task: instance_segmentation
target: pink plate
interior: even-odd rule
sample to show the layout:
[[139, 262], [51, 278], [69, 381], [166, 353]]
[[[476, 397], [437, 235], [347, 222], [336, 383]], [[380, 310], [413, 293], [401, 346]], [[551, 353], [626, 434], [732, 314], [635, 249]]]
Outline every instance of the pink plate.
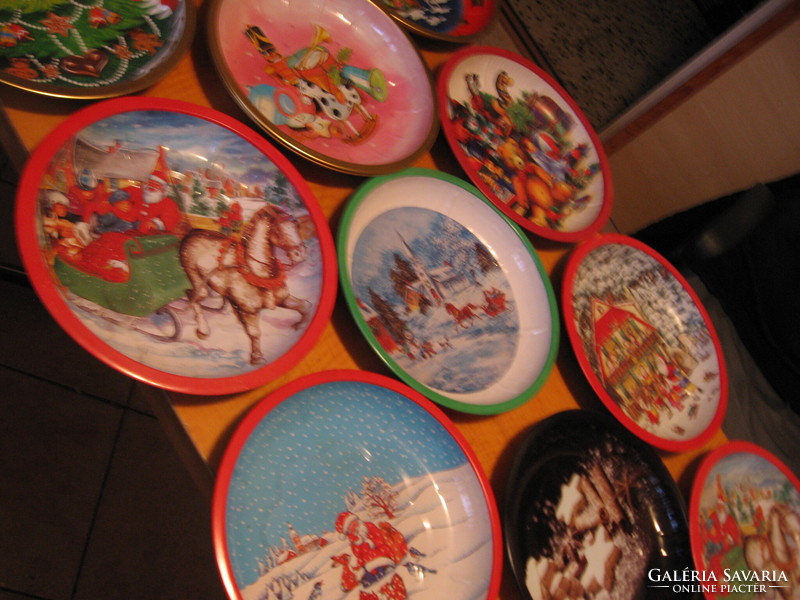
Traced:
[[438, 131], [438, 118], [430, 73], [405, 32], [379, 7], [366, 0], [292, 0], [214, 0], [209, 8], [209, 39], [214, 62], [229, 92], [252, 119], [271, 136], [296, 153], [332, 169], [363, 176], [392, 172], [410, 163], [431, 146]]
[[653, 249], [627, 236], [609, 234], [596, 236], [576, 246], [567, 264], [562, 293], [564, 317], [571, 344], [585, 376], [611, 413], [635, 434], [658, 448], [678, 452], [702, 446], [720, 427], [727, 405], [727, 375], [719, 341], [712, 324], [698, 297], [678, 271]]
[[692, 551], [696, 568], [702, 576], [696, 584], [708, 600], [723, 598], [753, 599], [760, 598], [797, 598], [800, 591], [798, 544], [800, 537], [800, 481], [782, 461], [760, 446], [745, 441], [732, 441], [716, 449], [706, 456], [701, 464], [692, 488], [689, 517]]
[[489, 25], [496, 10], [496, 2], [492, 0], [485, 0], [478, 2], [471, 0], [427, 0], [420, 2], [389, 0], [376, 0], [379, 4], [401, 24], [417, 35], [450, 42], [468, 42]]
[[480, 600], [497, 598], [502, 572], [502, 538], [498, 513], [492, 490], [471, 448], [452, 422], [433, 404], [397, 380], [361, 371], [328, 371], [295, 380], [259, 402], [236, 429], [220, 465], [212, 506], [213, 539], [221, 575], [231, 600], [275, 597], [269, 590], [280, 590], [284, 597], [326, 599], [472, 598]]
[[330, 317], [337, 287], [335, 255], [330, 229], [310, 189], [291, 164], [259, 135], [224, 114], [185, 102], [143, 97], [129, 97], [101, 102], [77, 112], [58, 126], [32, 154], [18, 187], [16, 228], [22, 260], [36, 291], [59, 324], [92, 354], [116, 369], [152, 385], [186, 393], [227, 394], [257, 387], [289, 369], [312, 347]]
[[470, 47], [457, 52], [446, 62], [438, 79], [439, 110], [447, 140], [463, 169], [475, 185], [508, 216], [525, 229], [548, 239], [571, 242], [586, 238], [605, 224], [611, 212], [612, 190], [610, 167], [598, 137], [576, 104], [550, 76], [528, 60], [502, 49], [486, 47]]

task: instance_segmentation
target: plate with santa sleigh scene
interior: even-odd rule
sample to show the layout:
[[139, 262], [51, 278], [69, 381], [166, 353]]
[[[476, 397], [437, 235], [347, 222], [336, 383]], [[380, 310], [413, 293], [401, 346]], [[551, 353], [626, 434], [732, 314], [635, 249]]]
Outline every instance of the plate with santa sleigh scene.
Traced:
[[556, 414], [533, 426], [525, 435], [511, 465], [502, 517], [506, 548], [513, 574], [524, 597], [531, 600], [551, 600], [555, 598], [585, 598], [617, 600], [691, 598], [696, 595], [653, 583], [653, 573], [680, 572], [693, 566], [686, 509], [677, 486], [654, 449], [631, 434], [609, 415], [588, 410], [571, 410]]
[[496, 2], [492, 0], [377, 0], [379, 4], [400, 23], [414, 34], [434, 39], [459, 43], [468, 42], [489, 25], [496, 9]]
[[499, 589], [503, 559], [499, 517], [491, 488], [471, 448], [449, 419], [434, 404], [395, 379], [362, 371], [331, 371], [312, 374], [287, 384], [255, 405], [234, 432], [222, 458], [213, 497], [212, 528], [217, 560], [228, 595], [235, 600], [287, 598], [351, 600], [404, 600], [408, 598], [495, 598]]
[[555, 359], [559, 336], [558, 313], [551, 284], [535, 250], [522, 232], [467, 182], [437, 171], [413, 168], [395, 174], [373, 178], [356, 191], [344, 211], [338, 241], [341, 284], [351, 313], [364, 336], [385, 363], [406, 383], [439, 404], [468, 413], [492, 414], [510, 410], [531, 399], [549, 376]]
[[570, 242], [584, 239], [604, 226], [610, 215], [612, 200], [612, 184], [609, 164], [596, 133], [577, 105], [553, 78], [527, 59], [499, 48], [476, 46], [459, 50], [444, 64], [438, 77], [437, 92], [442, 126], [451, 149], [471, 181], [510, 218], [523, 228], [547, 239]]
[[254, 388], [283, 373], [301, 359], [317, 339], [331, 315], [337, 284], [336, 256], [331, 232], [314, 196], [292, 165], [259, 135], [228, 116], [190, 103], [165, 99], [128, 97], [103, 101], [73, 114], [51, 133], [31, 156], [18, 187], [16, 229], [23, 263], [40, 298], [60, 325], [97, 358], [129, 375], [156, 386], [186, 393], [225, 394]]
[[191, 43], [195, 31], [196, 10], [194, 2], [183, 0], [99, 0], [88, 4], [65, 0], [43, 0], [35, 2], [19, 2], [7, 0], [0, 4], [0, 82], [22, 89], [56, 97], [84, 99], [108, 98], [132, 93], [152, 85], [174, 66]]
[[724, 359], [715, 329], [699, 298], [676, 268], [650, 247], [628, 236], [606, 233], [579, 244], [568, 259], [562, 293], [564, 317], [571, 344], [582, 369], [595, 391], [612, 414], [634, 433], [646, 441], [664, 450], [678, 452], [700, 447], [714, 435], [721, 425], [727, 406], [728, 383]]
[[717, 448], [705, 457], [699, 468], [692, 488], [689, 512], [692, 548], [697, 569], [703, 573], [702, 590], [707, 599], [728, 598], [752, 599], [759, 598], [800, 599], [800, 480], [779, 458], [761, 446], [746, 441], [731, 441]]
[[430, 72], [405, 31], [377, 5], [367, 0], [292, 0], [214, 0], [209, 8], [209, 41], [214, 63], [228, 91], [253, 121], [281, 144], [301, 156], [328, 168], [356, 175], [374, 175], [396, 171], [412, 162], [432, 145], [440, 127]]

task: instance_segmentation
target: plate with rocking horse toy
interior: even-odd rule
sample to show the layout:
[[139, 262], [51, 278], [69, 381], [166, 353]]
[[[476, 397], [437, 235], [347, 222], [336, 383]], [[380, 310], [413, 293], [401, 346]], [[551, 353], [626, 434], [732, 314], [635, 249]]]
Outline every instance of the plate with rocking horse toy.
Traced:
[[348, 306], [361, 332], [385, 364], [408, 385], [445, 407], [476, 414], [493, 414], [512, 409], [531, 399], [547, 379], [554, 363], [559, 337], [558, 312], [551, 284], [537, 254], [523, 232], [495, 208], [474, 186], [453, 176], [428, 169], [410, 168], [395, 174], [372, 178], [358, 189], [345, 209], [338, 239], [341, 284]]
[[596, 133], [575, 102], [551, 76], [527, 59], [499, 48], [477, 46], [459, 50], [443, 65], [437, 84], [440, 118], [448, 143], [470, 180], [501, 210], [523, 228], [547, 239], [570, 242], [585, 239], [602, 228], [610, 216], [612, 200], [612, 183], [609, 163]]
[[212, 529], [217, 561], [228, 596], [233, 600], [281, 597], [323, 599], [402, 600], [409, 598], [470, 598], [488, 600], [497, 597], [502, 573], [502, 538], [499, 518], [492, 490], [471, 447], [441, 409], [397, 380], [368, 372], [343, 370], [315, 373], [291, 382], [257, 403], [237, 428], [223, 455], [213, 496]]
[[25, 90], [55, 97], [79, 99], [107, 98], [129, 94], [151, 86], [170, 70], [186, 51], [194, 36], [196, 16], [195, 2], [186, 0], [100, 0], [88, 3], [71, 2], [64, 0], [46, 0], [38, 2], [5, 2], [0, 9], [0, 82]]
[[689, 512], [692, 549], [697, 569], [703, 573], [702, 591], [708, 600], [733, 597], [745, 599], [768, 598], [795, 599], [800, 593], [800, 552], [797, 547], [800, 536], [800, 480], [779, 458], [761, 446], [748, 442], [735, 440], [716, 448], [703, 459], [692, 487]]
[[292, 0], [213, 0], [209, 10], [208, 24], [210, 49], [217, 69], [229, 93], [257, 125], [284, 146], [307, 159], [334, 170], [357, 175], [376, 175], [400, 170], [430, 148], [438, 132], [439, 124], [431, 74], [405, 31], [377, 5], [365, 0]]
[[60, 124], [33, 153], [22, 174], [17, 196], [16, 228], [21, 257], [34, 287], [52, 316], [76, 341], [106, 364], [151, 385], [185, 393], [228, 394], [255, 388], [287, 371], [311, 349], [330, 317], [337, 288], [336, 256], [331, 232], [311, 190], [286, 158], [254, 131], [222, 113], [181, 101], [144, 97], [128, 97], [103, 101], [77, 112]]
[[585, 376], [610, 412], [627, 428], [647, 442], [663, 450], [678, 452], [702, 447], [719, 429], [727, 407], [728, 381], [722, 349], [714, 327], [698, 296], [677, 269], [653, 249], [633, 238], [616, 234], [601, 234], [579, 244], [572, 252], [566, 266], [562, 292], [562, 308], [571, 345]]
[[475, 1], [471, 0], [376, 0], [376, 2], [403, 26], [413, 33], [421, 36], [444, 41], [461, 43], [468, 42], [489, 25], [496, 9], [496, 2], [492, 0]]

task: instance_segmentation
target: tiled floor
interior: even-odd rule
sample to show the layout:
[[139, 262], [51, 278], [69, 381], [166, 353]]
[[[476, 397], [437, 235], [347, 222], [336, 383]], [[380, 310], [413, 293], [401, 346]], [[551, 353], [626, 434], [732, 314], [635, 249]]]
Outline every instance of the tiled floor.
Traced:
[[50, 317], [23, 276], [14, 273], [19, 264], [14, 247], [11, 214], [13, 195], [8, 164], [2, 164], [4, 184], [0, 186], [0, 325], [0, 591], [0, 600], [224, 599], [225, 595], [216, 570], [210, 538], [209, 508], [153, 414], [147, 397], [152, 391], [105, 366], [73, 342]]

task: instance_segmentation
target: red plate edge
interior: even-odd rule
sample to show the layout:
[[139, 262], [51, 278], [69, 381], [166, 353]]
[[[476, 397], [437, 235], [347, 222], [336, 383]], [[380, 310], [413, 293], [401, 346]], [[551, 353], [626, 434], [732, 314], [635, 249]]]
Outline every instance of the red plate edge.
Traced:
[[226, 590], [231, 599], [241, 598], [227, 559], [228, 554], [225, 527], [226, 494], [238, 457], [254, 429], [269, 412], [291, 396], [307, 388], [326, 383], [342, 381], [361, 382], [385, 388], [395, 392], [418, 404], [437, 420], [453, 438], [464, 453], [477, 477], [488, 507], [492, 537], [493, 568], [491, 581], [486, 594], [487, 600], [497, 597], [502, 579], [503, 559], [503, 544], [499, 513], [493, 491], [480, 462], [470, 444], [445, 413], [432, 402], [405, 384], [389, 377], [366, 371], [343, 369], [311, 373], [290, 382], [259, 400], [238, 424], [223, 454], [217, 473], [212, 499], [212, 541], [219, 570]]
[[[749, 441], [737, 440], [731, 440], [708, 453], [702, 460], [694, 479], [691, 490], [688, 514], [691, 550], [696, 569], [701, 570], [705, 568], [704, 554], [697, 525], [700, 508], [700, 500], [705, 482], [712, 469], [723, 459], [731, 455], [739, 453], [747, 453], [756, 455], [768, 461], [786, 476], [792, 485], [800, 492], [800, 479], [776, 456], [764, 448]], [[707, 591], [704, 596], [710, 600], [715, 600], [717, 596]]]
[[[31, 155], [23, 170], [16, 197], [15, 226], [18, 247], [31, 284], [51, 315], [68, 334], [86, 350], [109, 366], [137, 380], [172, 391], [189, 394], [220, 395], [241, 392], [258, 387], [290, 369], [306, 355], [316, 342], [332, 314], [338, 283], [338, 271], [332, 233], [317, 200], [307, 183], [286, 157], [253, 130], [235, 119], [213, 109], [180, 100], [151, 97], [127, 96], [103, 101], [85, 107], [71, 115], [42, 140]], [[305, 333], [289, 351], [274, 361], [258, 369], [237, 376], [212, 379], [195, 378], [167, 373], [140, 363], [119, 352], [98, 338], [74, 315], [58, 292], [38, 243], [36, 223], [39, 184], [54, 154], [74, 135], [89, 125], [116, 114], [142, 110], [160, 110], [194, 116], [219, 125], [246, 140], [279, 168], [297, 189], [304, 201], [317, 231], [323, 260], [322, 289], [317, 310]]]
[[[507, 216], [524, 229], [547, 239], [562, 242], [575, 242], [583, 240], [600, 230], [607, 222], [610, 216], [613, 202], [613, 187], [610, 165], [604, 148], [596, 132], [578, 105], [560, 84], [550, 75], [530, 60], [502, 48], [487, 46], [470, 46], [456, 51], [441, 67], [437, 80], [437, 92], [441, 125], [450, 148], [468, 178], [494, 204]], [[508, 208], [505, 204], [496, 200], [496, 196], [482, 180], [475, 181], [469, 174], [472, 170], [464, 154], [454, 141], [455, 133], [448, 112], [447, 85], [452, 72], [461, 61], [471, 56], [481, 54], [496, 55], [520, 64], [537, 75], [555, 90], [587, 131], [597, 153], [603, 176], [603, 204], [597, 217], [589, 226], [577, 231], [565, 232], [537, 225]]]
[[[562, 290], [562, 308], [565, 324], [573, 351], [585, 376], [600, 399], [617, 420], [638, 437], [657, 448], [671, 452], [681, 452], [701, 447], [713, 437], [721, 425], [727, 409], [728, 397], [728, 381], [726, 364], [719, 339], [710, 317], [696, 293], [685, 279], [672, 264], [652, 248], [634, 238], [621, 234], [598, 234], [576, 246], [569, 257], [565, 269]], [[656, 260], [670, 272], [684, 288], [696, 306], [707, 327], [718, 358], [720, 377], [720, 394], [719, 403], [714, 417], [705, 430], [693, 438], [684, 441], [664, 439], [654, 435], [634, 423], [619, 407], [606, 391], [597, 377], [583, 352], [579, 351], [581, 341], [574, 324], [575, 315], [572, 300], [572, 286], [578, 268], [583, 258], [593, 249], [611, 243], [618, 243], [636, 248]]]

